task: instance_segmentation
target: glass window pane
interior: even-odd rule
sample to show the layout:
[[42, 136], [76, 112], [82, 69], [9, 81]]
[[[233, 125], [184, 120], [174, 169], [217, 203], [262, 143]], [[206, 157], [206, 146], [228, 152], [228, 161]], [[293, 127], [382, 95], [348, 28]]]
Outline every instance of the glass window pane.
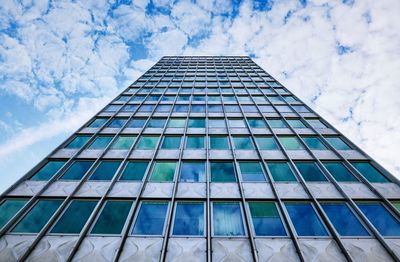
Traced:
[[229, 162], [213, 162], [215, 163], [211, 163], [211, 181], [214, 182], [236, 182], [236, 178], [233, 163]]
[[96, 205], [98, 201], [80, 200], [73, 200], [52, 229], [50, 233], [65, 233], [78, 234], [83, 228]]
[[35, 205], [22, 219], [13, 229], [12, 232], [19, 233], [38, 233], [42, 229], [58, 208], [64, 200], [53, 200], [47, 199], [45, 200], [39, 200]]
[[254, 146], [250, 138], [251, 137], [233, 137], [234, 145], [235, 145], [235, 149], [240, 150], [250, 150], [254, 149]]
[[225, 121], [222, 119], [209, 119], [209, 127], [212, 128], [223, 128], [227, 127], [225, 125]]
[[152, 150], [155, 149], [156, 146], [159, 139], [159, 136], [141, 136], [136, 146], [136, 149]]
[[229, 124], [229, 127], [234, 128], [245, 128], [246, 126], [246, 125], [243, 119], [230, 119], [228, 120]]
[[265, 128], [267, 127], [265, 122], [263, 121], [265, 120], [259, 119], [248, 119], [248, 124], [249, 122], [250, 127], [255, 128]]
[[325, 137], [329, 144], [337, 150], [352, 150], [352, 148], [348, 145], [339, 137]]
[[302, 202], [291, 202], [285, 204], [288, 213], [297, 233], [297, 235], [302, 236], [327, 236], [328, 234], [322, 223], [317, 215], [315, 211], [310, 203]]
[[191, 118], [190, 120], [189, 118], [188, 128], [205, 128], [205, 119], [201, 119]]
[[173, 181], [176, 167], [176, 162], [156, 162], [154, 165], [150, 179], [150, 181], [167, 182]]
[[249, 202], [249, 206], [255, 233], [258, 236], [286, 236], [286, 232], [285, 230], [278, 211], [274, 202]]
[[201, 162], [183, 162], [182, 164], [180, 177], [180, 181], [185, 182], [205, 182], [206, 180], [205, 167], [205, 163]]
[[94, 161], [75, 161], [68, 169], [60, 178], [60, 180], [80, 180], [86, 173], [92, 165], [93, 165]]
[[174, 128], [183, 128], [185, 127], [186, 119], [174, 118], [176, 119], [172, 118], [171, 118], [168, 123], [167, 127]]
[[199, 202], [178, 202], [176, 208], [175, 213], [175, 217], [173, 229], [173, 235], [182, 235], [186, 236], [191, 235], [195, 235], [199, 236], [204, 235], [204, 204]]
[[7, 199], [1, 203], [0, 206], [0, 229], [13, 217], [14, 217], [17, 212], [25, 205], [28, 200], [29, 199]]
[[97, 137], [96, 137], [92, 144], [89, 147], [89, 149], [104, 149], [106, 148], [113, 138], [113, 136], [99, 136]]
[[317, 165], [315, 163], [311, 162], [297, 162], [295, 164], [300, 173], [305, 180], [310, 182], [321, 181], [327, 181], [326, 177], [324, 175]]
[[327, 149], [322, 143], [319, 138], [315, 137], [304, 137], [302, 138], [306, 145], [312, 150], [327, 150]]
[[240, 171], [241, 175], [243, 181], [265, 181], [265, 178], [264, 173], [261, 166], [259, 162], [239, 162]]
[[210, 139], [210, 147], [211, 149], [215, 149], [224, 150], [229, 149], [229, 146], [227, 137], [217, 136], [211, 136]]
[[379, 182], [377, 183], [391, 182], [383, 175], [369, 163], [363, 162], [352, 162], [350, 163], [370, 182]]
[[289, 163], [268, 163], [268, 168], [274, 180], [274, 181], [281, 182], [279, 181], [286, 182], [293, 181], [297, 181], [293, 173], [288, 164]]
[[182, 137], [170, 136], [165, 136], [161, 148], [164, 149], [178, 149], [180, 148], [181, 138]]
[[307, 121], [310, 125], [316, 129], [323, 128], [327, 128], [327, 126], [322, 122], [318, 119], [307, 119]]
[[186, 145], [186, 149], [200, 149], [204, 148], [204, 137], [202, 136], [188, 136], [187, 139]]
[[130, 128], [142, 128], [144, 125], [146, 121], [146, 119], [144, 118], [136, 118], [132, 119], [128, 124], [127, 127]]
[[334, 226], [337, 232], [342, 236], [366, 236], [370, 235], [354, 214], [350, 209], [345, 203], [334, 202], [332, 203], [322, 203], [321, 205], [328, 217], [331, 222]]
[[286, 150], [303, 150], [304, 148], [301, 144], [301, 143], [297, 137], [288, 137], [284, 136], [286, 137], [279, 137], [279, 139], [283, 146]]
[[98, 118], [94, 120], [93, 120], [88, 127], [95, 128], [99, 128], [104, 125], [107, 120], [109, 119], [105, 118]]
[[111, 149], [122, 150], [126, 150], [130, 149], [136, 138], [136, 136], [119, 136], [116, 141], [112, 146]]
[[166, 120], [167, 119], [161, 118], [153, 118], [151, 119], [150, 119], [147, 125], [148, 128], [163, 128], [165, 124]]
[[80, 136], [76, 136], [70, 143], [65, 146], [65, 148], [72, 149], [79, 149], [81, 148], [87, 143], [91, 136], [89, 135], [78, 135]]
[[357, 204], [360, 209], [368, 219], [380, 233], [381, 235], [386, 236], [400, 236], [400, 224], [398, 220], [380, 203], [376, 202], [358, 202]]
[[108, 125], [107, 127], [112, 128], [122, 128], [127, 121], [127, 118], [114, 118]]
[[337, 181], [342, 182], [352, 181], [356, 182], [358, 181], [351, 173], [342, 163], [338, 162], [323, 162], [324, 165], [329, 172]]
[[29, 179], [32, 180], [36, 180], [34, 181], [41, 180], [48, 180], [53, 177], [66, 162], [67, 161], [50, 161], [47, 163]]
[[110, 180], [112, 179], [121, 163], [121, 161], [101, 161], [93, 173], [90, 177], [89, 180]]
[[168, 208], [168, 203], [163, 201], [158, 202], [142, 202], [134, 227], [131, 234], [140, 235], [162, 235], [163, 233], [166, 213]]
[[245, 235], [240, 205], [239, 203], [231, 202], [213, 202], [213, 231], [214, 235], [219, 236], [241, 236]]
[[91, 234], [120, 234], [122, 230], [131, 207], [133, 201], [107, 201], [96, 222], [94, 226], [91, 231]]
[[255, 137], [256, 141], [261, 151], [262, 150], [279, 150], [278, 146], [274, 138], [272, 137]]
[[271, 128], [287, 128], [287, 126], [283, 120], [279, 119], [268, 119], [267, 121], [269, 124]]
[[125, 181], [126, 180], [140, 181], [142, 180], [147, 169], [148, 163], [147, 161], [131, 161], [133, 162], [128, 162], [119, 180]]

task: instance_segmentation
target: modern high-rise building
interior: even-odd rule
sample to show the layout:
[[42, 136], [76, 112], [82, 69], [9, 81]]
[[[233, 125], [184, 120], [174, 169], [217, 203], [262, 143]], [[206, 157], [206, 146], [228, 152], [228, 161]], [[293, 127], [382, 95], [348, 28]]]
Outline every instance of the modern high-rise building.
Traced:
[[169, 56], [163, 58], [9, 189], [1, 195], [0, 210], [0, 261], [286, 261], [400, 261], [400, 194], [399, 181], [290, 92], [249, 58], [242, 56], [190, 57]]

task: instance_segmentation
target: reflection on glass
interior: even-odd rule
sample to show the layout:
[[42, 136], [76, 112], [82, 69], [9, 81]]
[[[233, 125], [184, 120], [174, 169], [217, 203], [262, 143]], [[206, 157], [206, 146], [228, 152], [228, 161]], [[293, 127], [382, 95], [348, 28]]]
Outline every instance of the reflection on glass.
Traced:
[[213, 202], [213, 231], [214, 235], [219, 236], [241, 236], [245, 235], [241, 211], [240, 204], [236, 202]]
[[301, 202], [289, 202], [285, 204], [285, 205], [291, 220], [294, 226], [296, 231], [299, 236], [327, 236], [328, 234], [323, 225], [312, 206], [311, 203]]
[[251, 214], [254, 229], [256, 236], [285, 236], [286, 232], [277, 209], [275, 203], [271, 202], [249, 202], [249, 206]]
[[161, 201], [157, 202], [150, 202], [144, 201], [146, 202], [142, 202], [134, 227], [131, 234], [138, 235], [162, 235], [163, 233], [164, 226], [166, 213], [168, 208], [168, 202]]
[[175, 218], [173, 230], [173, 235], [185, 235], [183, 236], [195, 235], [199, 236], [204, 235], [204, 204], [199, 202], [178, 202], [176, 207], [175, 214]]
[[205, 163], [199, 162], [183, 162], [182, 164], [180, 177], [180, 181], [185, 182], [205, 182], [206, 180], [205, 167]]

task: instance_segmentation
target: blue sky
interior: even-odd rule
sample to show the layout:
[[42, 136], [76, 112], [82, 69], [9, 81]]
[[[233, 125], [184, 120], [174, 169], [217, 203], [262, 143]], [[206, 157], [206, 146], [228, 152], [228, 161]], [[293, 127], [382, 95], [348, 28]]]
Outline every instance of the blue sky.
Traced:
[[400, 66], [400, 0], [288, 1], [233, 1], [213, 0], [191, 1], [148, 0], [138, 1], [49, 1], [45, 0], [25, 1], [11, 1], [3, 0], [0, 9], [0, 161], [1, 191], [24, 174], [116, 95], [145, 71], [163, 55], [248, 55], [329, 121], [395, 175], [400, 176], [400, 163], [396, 157], [400, 143], [400, 91], [398, 81]]

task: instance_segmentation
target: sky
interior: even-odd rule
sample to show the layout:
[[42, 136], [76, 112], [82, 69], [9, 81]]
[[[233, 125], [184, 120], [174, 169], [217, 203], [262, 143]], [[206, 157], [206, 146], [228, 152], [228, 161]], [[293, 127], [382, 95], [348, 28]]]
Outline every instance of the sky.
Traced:
[[0, 193], [28, 171], [91, 117], [164, 55], [247, 55], [364, 150], [394, 175], [400, 178], [400, 162], [397, 158], [400, 144], [400, 88], [398, 78], [400, 70], [400, 0], [358, 0], [242, 1], [206, 0], [196, 1], [176, 0], [104, 1], [100, 0], [70, 1], [15, 1], [1, 0], [0, 10]]

